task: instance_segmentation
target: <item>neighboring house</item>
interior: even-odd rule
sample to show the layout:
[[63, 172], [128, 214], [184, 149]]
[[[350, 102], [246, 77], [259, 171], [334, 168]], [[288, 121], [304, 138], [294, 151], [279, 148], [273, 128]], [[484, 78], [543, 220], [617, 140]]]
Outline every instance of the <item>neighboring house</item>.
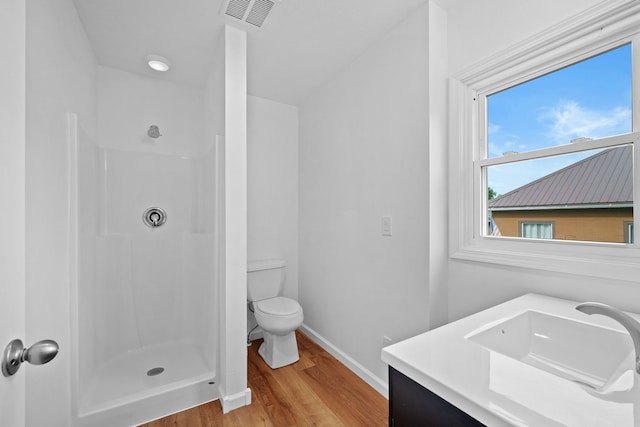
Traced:
[[517, 237], [623, 243], [633, 242], [633, 175], [632, 162], [633, 152], [631, 146], [624, 146], [605, 150], [493, 199], [488, 202], [489, 216], [493, 223], [492, 234], [498, 235], [494, 228], [499, 229], [499, 235]]

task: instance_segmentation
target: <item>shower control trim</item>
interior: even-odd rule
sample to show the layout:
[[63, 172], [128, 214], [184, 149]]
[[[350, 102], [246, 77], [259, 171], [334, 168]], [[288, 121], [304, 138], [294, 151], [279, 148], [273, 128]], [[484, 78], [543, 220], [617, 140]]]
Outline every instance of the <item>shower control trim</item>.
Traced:
[[163, 209], [156, 207], [152, 207], [145, 210], [143, 214], [143, 223], [149, 227], [154, 228], [162, 226], [166, 221], [167, 217], [166, 213]]

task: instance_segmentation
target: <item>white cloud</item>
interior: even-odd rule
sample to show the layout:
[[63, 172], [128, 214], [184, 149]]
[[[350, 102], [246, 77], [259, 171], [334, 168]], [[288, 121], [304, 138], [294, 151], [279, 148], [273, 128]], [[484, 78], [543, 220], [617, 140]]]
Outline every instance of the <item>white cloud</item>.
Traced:
[[544, 111], [539, 118], [544, 122], [548, 122], [552, 140], [558, 144], [566, 144], [572, 139], [580, 137], [587, 137], [596, 138], [630, 131], [631, 113], [630, 108], [617, 107], [608, 111], [591, 110], [583, 107], [576, 101], [561, 100], [557, 105]]
[[488, 123], [487, 130], [490, 139], [489, 150], [489, 157], [494, 157], [501, 156], [504, 152], [511, 151], [519, 151], [520, 144], [517, 141], [518, 137], [514, 135], [505, 135], [502, 131], [502, 126], [494, 123]]
[[516, 135], [506, 135], [503, 140], [496, 138], [490, 143], [489, 148], [489, 157], [495, 157], [502, 156], [503, 153], [512, 151], [517, 152], [522, 152], [527, 151], [531, 149], [527, 144], [523, 144]]
[[500, 131], [501, 127], [500, 125], [492, 123], [488, 123], [487, 130], [490, 135], [498, 133]]

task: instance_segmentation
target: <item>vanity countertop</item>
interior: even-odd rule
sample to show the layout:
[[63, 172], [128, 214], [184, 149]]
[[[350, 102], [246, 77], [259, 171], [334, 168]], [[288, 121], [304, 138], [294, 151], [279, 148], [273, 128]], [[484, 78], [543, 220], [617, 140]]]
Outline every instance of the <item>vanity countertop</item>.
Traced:
[[[529, 311], [533, 311], [625, 333], [625, 329], [615, 321], [605, 316], [584, 314], [574, 309], [579, 302], [532, 294], [528, 294], [419, 335], [383, 348], [382, 360], [398, 371], [430, 390], [488, 426], [526, 426], [547, 427], [564, 426], [587, 427], [640, 427], [640, 377], [633, 369], [633, 354], [622, 365], [622, 372], [614, 387], [598, 391], [574, 381], [564, 378], [487, 348], [468, 338], [478, 332]], [[635, 320], [640, 320], [640, 316], [629, 313]]]

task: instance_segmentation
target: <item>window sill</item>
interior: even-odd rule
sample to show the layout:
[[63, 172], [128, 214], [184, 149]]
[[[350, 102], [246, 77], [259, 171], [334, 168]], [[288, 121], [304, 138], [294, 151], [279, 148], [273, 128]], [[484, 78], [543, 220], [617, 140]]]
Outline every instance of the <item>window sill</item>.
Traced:
[[636, 245], [583, 242], [556, 241], [550, 242], [534, 242], [517, 239], [483, 237], [473, 241], [450, 254], [450, 259], [513, 267], [594, 277], [605, 279], [628, 281], [632, 278], [640, 277], [640, 249]]

